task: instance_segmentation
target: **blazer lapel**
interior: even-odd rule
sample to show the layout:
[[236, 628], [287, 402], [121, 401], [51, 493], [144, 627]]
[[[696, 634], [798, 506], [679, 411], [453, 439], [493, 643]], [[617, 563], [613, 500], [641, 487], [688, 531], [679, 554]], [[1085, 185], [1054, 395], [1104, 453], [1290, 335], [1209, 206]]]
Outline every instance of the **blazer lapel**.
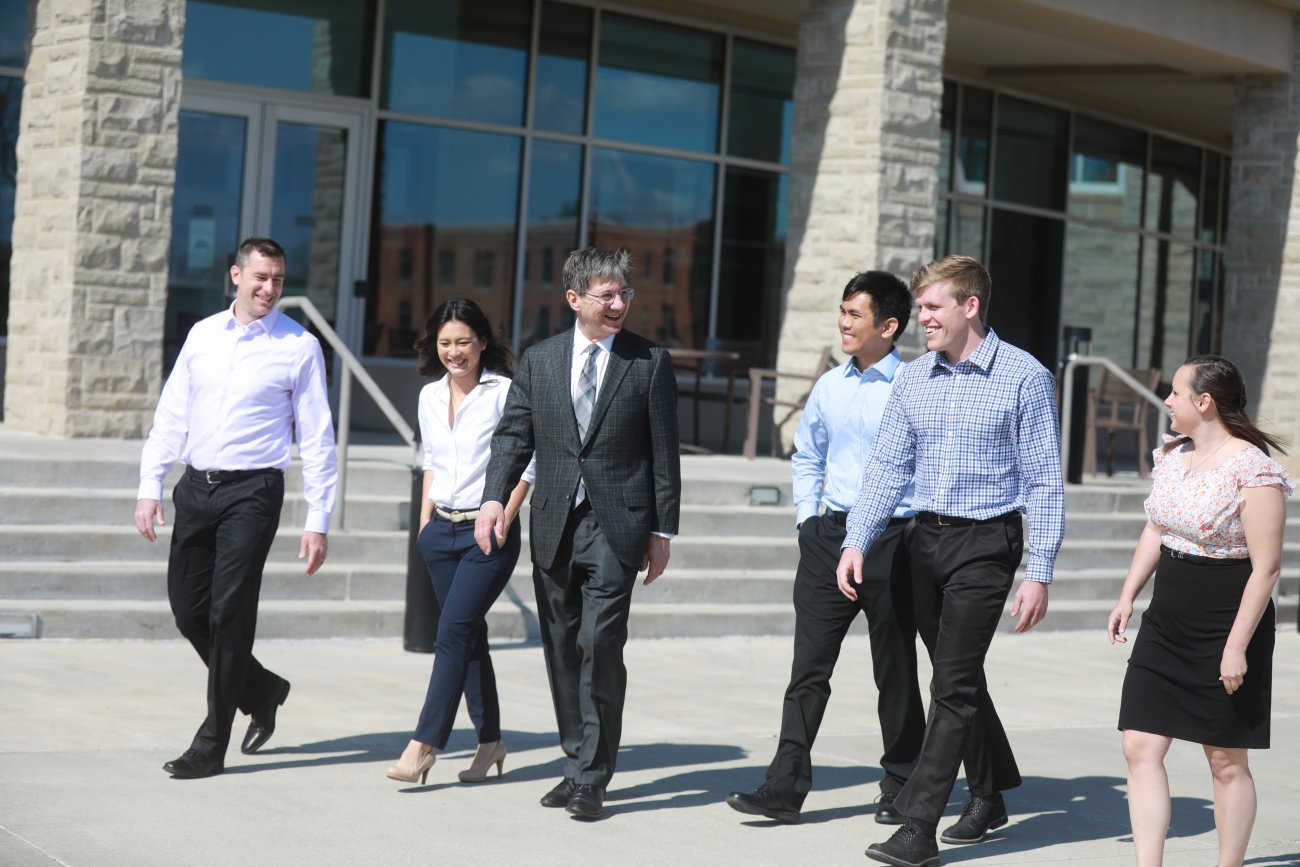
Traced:
[[572, 395], [573, 384], [571, 380], [573, 375], [572, 368], [572, 356], [574, 345], [574, 331], [571, 327], [566, 333], [565, 339], [558, 341], [554, 363], [559, 370], [564, 371], [564, 375], [554, 379], [561, 394], [556, 396], [557, 401], [568, 407], [568, 412], [561, 411], [560, 416], [569, 428], [573, 439], [578, 439], [579, 435]]
[[620, 352], [621, 332], [612, 343], [610, 355], [604, 377], [601, 383], [585, 442], [590, 441], [593, 434], [598, 428], [620, 384], [630, 367], [631, 361]]

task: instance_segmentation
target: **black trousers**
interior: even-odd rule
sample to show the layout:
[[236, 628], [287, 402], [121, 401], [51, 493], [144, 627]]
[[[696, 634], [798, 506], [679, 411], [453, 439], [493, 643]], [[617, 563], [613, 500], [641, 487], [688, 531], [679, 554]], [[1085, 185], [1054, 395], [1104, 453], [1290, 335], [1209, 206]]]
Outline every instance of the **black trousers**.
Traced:
[[168, 568], [168, 597], [177, 626], [208, 667], [207, 715], [190, 746], [206, 756], [222, 759], [226, 751], [236, 710], [251, 713], [262, 710], [280, 690], [284, 680], [264, 668], [252, 655], [263, 568], [278, 527], [284, 492], [283, 474], [273, 471], [230, 482], [210, 484], [186, 473], [174, 489], [174, 522]]
[[878, 693], [878, 714], [884, 751], [880, 759], [882, 792], [897, 793], [910, 776], [920, 749], [926, 721], [918, 685], [915, 626], [912, 613], [911, 578], [904, 538], [909, 521], [894, 520], [865, 555], [857, 602], [847, 599], [838, 589], [835, 574], [846, 533], [844, 512], [832, 512], [805, 520], [799, 531], [800, 556], [793, 594], [796, 615], [793, 662], [784, 701], [778, 749], [767, 771], [766, 784], [796, 806], [801, 806], [812, 785], [811, 751], [831, 694], [830, 681], [846, 634], [859, 613], [866, 615], [870, 639], [872, 670]]
[[571, 512], [551, 568], [534, 567], [534, 581], [544, 652], [561, 745], [566, 758], [564, 776], [580, 783], [607, 787], [614, 773], [621, 736], [622, 717], [626, 686], [626, 670], [623, 660], [632, 591], [637, 573], [636, 567], [623, 564], [612, 552], [588, 500]]
[[932, 660], [931, 702], [921, 752], [912, 776], [898, 795], [896, 806], [900, 814], [935, 825], [942, 816], [961, 764], [965, 762], [968, 788], [973, 795], [987, 797], [1019, 785], [1022, 780], [1007, 737], [988, 692], [983, 666], [987, 651], [998, 625], [1023, 551], [1023, 530], [1018, 513], [1003, 519], [965, 527], [944, 527], [917, 521], [909, 539], [917, 629]]

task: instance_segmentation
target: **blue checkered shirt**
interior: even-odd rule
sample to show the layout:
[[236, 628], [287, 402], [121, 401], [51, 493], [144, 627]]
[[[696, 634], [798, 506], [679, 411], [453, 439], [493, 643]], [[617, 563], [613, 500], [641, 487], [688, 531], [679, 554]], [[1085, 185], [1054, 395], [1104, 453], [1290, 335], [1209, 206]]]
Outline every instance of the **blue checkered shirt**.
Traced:
[[882, 532], [910, 481], [915, 481], [913, 509], [981, 521], [1015, 511], [1029, 513], [1027, 580], [1050, 583], [1064, 528], [1064, 503], [1054, 379], [1030, 354], [1001, 341], [991, 329], [973, 355], [954, 365], [940, 352], [930, 352], [906, 366], [896, 380], [871, 453], [865, 464], [859, 495], [848, 517], [845, 546], [865, 551]]

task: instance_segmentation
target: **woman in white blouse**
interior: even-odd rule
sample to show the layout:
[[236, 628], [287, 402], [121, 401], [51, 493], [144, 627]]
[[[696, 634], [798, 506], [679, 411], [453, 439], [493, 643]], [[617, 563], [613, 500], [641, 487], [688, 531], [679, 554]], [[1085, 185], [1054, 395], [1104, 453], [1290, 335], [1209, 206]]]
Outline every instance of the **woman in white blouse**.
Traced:
[[445, 748], [463, 692], [477, 735], [478, 747], [472, 765], [458, 775], [461, 782], [482, 782], [493, 764], [501, 775], [507, 750], [501, 739], [499, 703], [487, 637], [486, 614], [509, 580], [520, 554], [518, 511], [534, 476], [531, 464], [506, 504], [507, 536], [504, 544], [486, 556], [474, 540], [474, 521], [482, 497], [491, 441], [507, 397], [514, 358], [508, 346], [494, 334], [486, 316], [474, 301], [457, 297], [435, 309], [415, 346], [419, 355], [418, 371], [426, 376], [444, 375], [424, 387], [419, 397], [418, 416], [425, 458], [418, 547], [424, 556], [441, 609], [430, 683], [414, 736], [387, 777], [406, 782], [425, 781], [438, 753]]

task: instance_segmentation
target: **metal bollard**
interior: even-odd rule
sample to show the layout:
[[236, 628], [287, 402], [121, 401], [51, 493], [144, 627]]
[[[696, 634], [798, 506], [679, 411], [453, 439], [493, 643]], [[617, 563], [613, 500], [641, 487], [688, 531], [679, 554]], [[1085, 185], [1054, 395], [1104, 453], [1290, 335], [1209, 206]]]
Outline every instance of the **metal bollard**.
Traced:
[[411, 466], [412, 479], [409, 521], [408, 564], [404, 629], [404, 649], [409, 652], [434, 653], [440, 609], [424, 559], [417, 547], [423, 491], [423, 467]]

